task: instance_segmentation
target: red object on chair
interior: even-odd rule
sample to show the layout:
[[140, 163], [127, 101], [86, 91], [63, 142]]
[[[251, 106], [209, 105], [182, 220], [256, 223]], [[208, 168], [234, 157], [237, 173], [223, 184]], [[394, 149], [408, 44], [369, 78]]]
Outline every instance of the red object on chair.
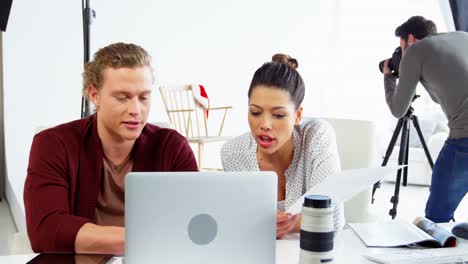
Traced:
[[204, 86], [197, 84], [192, 84], [192, 91], [195, 102], [201, 107], [206, 110], [205, 111], [206, 116], [208, 119], [209, 111], [209, 107], [210, 105], [209, 98], [205, 89]]

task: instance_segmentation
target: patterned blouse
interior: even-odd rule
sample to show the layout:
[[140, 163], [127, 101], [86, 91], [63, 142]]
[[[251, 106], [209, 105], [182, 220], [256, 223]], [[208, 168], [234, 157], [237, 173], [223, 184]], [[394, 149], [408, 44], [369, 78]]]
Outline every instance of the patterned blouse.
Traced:
[[[308, 118], [304, 120], [293, 129], [294, 145], [294, 153], [292, 162], [285, 172], [286, 183], [285, 208], [287, 209], [309, 189], [320, 182], [329, 175], [340, 171], [340, 163], [336, 143], [335, 134], [333, 128], [324, 120]], [[221, 151], [221, 157], [224, 170], [229, 171], [259, 171], [257, 156], [257, 144], [250, 131], [231, 140], [224, 144]], [[344, 225], [344, 217], [343, 204], [335, 204], [334, 222], [335, 224], [335, 232], [340, 231]]]

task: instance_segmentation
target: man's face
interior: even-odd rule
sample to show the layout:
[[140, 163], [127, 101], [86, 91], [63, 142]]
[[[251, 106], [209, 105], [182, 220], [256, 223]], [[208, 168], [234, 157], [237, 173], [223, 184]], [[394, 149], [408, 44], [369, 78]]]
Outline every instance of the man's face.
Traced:
[[403, 38], [400, 38], [400, 47], [402, 51], [402, 53], [404, 53], [409, 45], [408, 41]]
[[103, 85], [99, 91], [92, 87], [88, 89], [89, 95], [96, 107], [99, 137], [103, 140], [119, 143], [126, 140], [133, 141], [137, 139], [146, 123], [151, 104], [152, 78], [152, 74], [150, 68], [146, 67], [128, 68], [120, 68], [118, 69], [108, 68], [103, 71]]
[[407, 40], [404, 40], [406, 39], [400, 37], [400, 47], [402, 51], [402, 55], [404, 54], [407, 48], [415, 43], [418, 39], [415, 38], [413, 34], [409, 34]]

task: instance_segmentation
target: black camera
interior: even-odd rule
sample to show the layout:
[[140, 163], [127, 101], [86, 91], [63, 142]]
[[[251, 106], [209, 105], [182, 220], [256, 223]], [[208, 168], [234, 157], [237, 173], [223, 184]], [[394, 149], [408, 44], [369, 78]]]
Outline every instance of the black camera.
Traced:
[[[400, 47], [397, 47], [393, 53], [391, 58], [390, 58], [388, 62], [388, 66], [392, 71], [394, 76], [398, 77], [399, 75], [399, 66], [401, 59], [402, 54], [401, 49]], [[383, 67], [385, 59], [379, 63], [379, 68], [382, 73], [383, 73]]]

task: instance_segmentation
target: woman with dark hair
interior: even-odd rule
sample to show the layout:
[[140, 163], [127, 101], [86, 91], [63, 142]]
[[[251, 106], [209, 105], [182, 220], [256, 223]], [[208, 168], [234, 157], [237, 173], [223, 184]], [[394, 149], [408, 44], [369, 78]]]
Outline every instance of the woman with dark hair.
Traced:
[[[301, 214], [293, 215], [283, 212], [288, 208], [308, 190], [332, 174], [340, 170], [340, 166], [334, 131], [329, 124], [322, 120], [316, 119], [307, 119], [302, 117], [303, 109], [301, 105], [305, 94], [305, 88], [303, 80], [296, 70], [298, 64], [297, 60], [283, 54], [277, 54], [272, 57], [272, 62], [265, 63], [255, 72], [248, 92], [249, 104], [248, 120], [251, 131], [229, 141], [222, 148], [221, 155], [223, 166], [226, 171], [274, 171], [278, 176], [278, 204], [276, 237], [281, 238], [289, 233], [300, 232]], [[335, 232], [340, 231], [344, 224], [344, 215], [342, 205], [335, 205]]]

